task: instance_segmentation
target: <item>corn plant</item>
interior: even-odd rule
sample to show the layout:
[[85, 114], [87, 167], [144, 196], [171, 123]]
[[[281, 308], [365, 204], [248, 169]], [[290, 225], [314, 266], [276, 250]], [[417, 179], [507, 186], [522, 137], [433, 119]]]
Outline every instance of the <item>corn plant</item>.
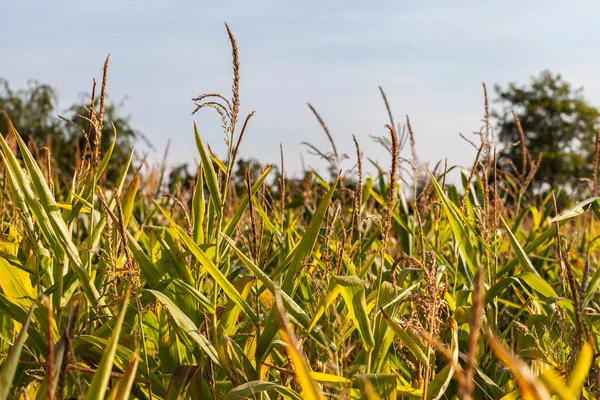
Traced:
[[[390, 167], [371, 162], [378, 175], [364, 173], [364, 157], [356, 137], [356, 168], [339, 171], [348, 156], [338, 153], [335, 140], [316, 109], [310, 106], [331, 142], [331, 152], [308, 144], [309, 150], [324, 158], [335, 172], [331, 178], [309, 169], [300, 180], [285, 178], [283, 150], [278, 175], [274, 166], [265, 166], [260, 176], [236, 181], [234, 173], [242, 142], [249, 133], [253, 113], [240, 117], [240, 65], [236, 39], [227, 25], [233, 59], [232, 97], [211, 93], [195, 97], [195, 112], [212, 108], [221, 118], [226, 148], [224, 158], [213, 152], [199, 126], [192, 126], [200, 162], [193, 185], [162, 195], [164, 168], [140, 172], [133, 153], [114, 183], [103, 178], [118, 136], [102, 138], [107, 61], [99, 100], [92, 94], [84, 149], [71, 182], [60, 181], [31, 151], [14, 127], [0, 135], [2, 176], [0, 264], [0, 399], [126, 398], [257, 399], [391, 398], [412, 399], [563, 399], [596, 398], [600, 392], [600, 370], [596, 357], [600, 344], [598, 245], [600, 206], [595, 179], [588, 198], [565, 210], [558, 210], [552, 193], [543, 198], [527, 189], [537, 165], [530, 157], [512, 171], [498, 166], [487, 106], [476, 159], [471, 170], [447, 166], [428, 169], [419, 164], [411, 121], [396, 125], [385, 93], [380, 90], [389, 116], [384, 135], [376, 139], [390, 158]], [[411, 159], [402, 158], [401, 150], [410, 143]], [[460, 185], [447, 178], [452, 171], [460, 175]], [[100, 144], [107, 140], [113, 144], [102, 154]]]

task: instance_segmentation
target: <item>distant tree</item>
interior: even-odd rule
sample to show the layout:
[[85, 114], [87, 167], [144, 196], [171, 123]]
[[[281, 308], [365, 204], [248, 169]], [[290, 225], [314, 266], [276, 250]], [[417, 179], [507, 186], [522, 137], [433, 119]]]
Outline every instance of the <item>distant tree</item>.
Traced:
[[181, 163], [171, 168], [169, 172], [168, 179], [168, 193], [176, 193], [177, 189], [182, 190], [190, 190], [195, 183], [195, 177], [188, 171], [189, 165], [186, 163]]
[[543, 153], [541, 164], [533, 182], [533, 190], [543, 189], [546, 183], [550, 189], [561, 187], [572, 188], [578, 184], [578, 178], [590, 177], [596, 131], [599, 127], [600, 112], [586, 101], [582, 94], [582, 89], [575, 89], [559, 75], [544, 70], [527, 85], [519, 85], [511, 82], [505, 89], [497, 84], [496, 89], [502, 109], [492, 115], [498, 119], [497, 130], [500, 142], [506, 145], [500, 156], [506, 168], [510, 168], [511, 163], [518, 169], [522, 168], [522, 147], [514, 144], [520, 141], [520, 136], [512, 110], [518, 115], [521, 124], [530, 158], [537, 159], [539, 154]]
[[[89, 122], [85, 119], [89, 114], [89, 95], [82, 95], [81, 100], [64, 111], [63, 116], [74, 123], [67, 122], [58, 117], [58, 98], [54, 88], [34, 80], [29, 81], [26, 88], [13, 90], [5, 79], [0, 78], [0, 111], [5, 110], [16, 129], [26, 142], [35, 149], [46, 147], [50, 149], [54, 163], [53, 170], [62, 178], [70, 178], [73, 174], [77, 159], [83, 150], [85, 139], [84, 134], [87, 130]], [[116, 179], [124, 162], [128, 158], [136, 139], [144, 137], [130, 125], [130, 117], [119, 114], [123, 107], [123, 102], [115, 104], [109, 100], [105, 105], [104, 123], [101, 146], [102, 151], [106, 151], [113, 139], [113, 123], [117, 132], [117, 144], [113, 152], [112, 162], [107, 169], [106, 177], [110, 180]], [[8, 133], [8, 122], [4, 115], [0, 115], [0, 133], [4, 134]]]
[[246, 174], [248, 170], [250, 172], [250, 176], [251, 182], [256, 181], [261, 175], [263, 171], [267, 166], [263, 164], [255, 158], [247, 158], [239, 157], [236, 163], [237, 167], [234, 171], [233, 180], [236, 184], [236, 185], [245, 186], [246, 178]]
[[[10, 88], [8, 81], [0, 78], [0, 111], [5, 111], [8, 115], [17, 130], [23, 137], [27, 141], [33, 140], [40, 143], [46, 140], [48, 135], [54, 139], [59, 143], [65, 140], [65, 133], [61, 126], [62, 125], [55, 114], [56, 107], [58, 100], [54, 89], [48, 85], [41, 84], [34, 80], [29, 80], [27, 88], [14, 91]], [[4, 115], [0, 115], [0, 132], [4, 134], [8, 133], [8, 121]]]

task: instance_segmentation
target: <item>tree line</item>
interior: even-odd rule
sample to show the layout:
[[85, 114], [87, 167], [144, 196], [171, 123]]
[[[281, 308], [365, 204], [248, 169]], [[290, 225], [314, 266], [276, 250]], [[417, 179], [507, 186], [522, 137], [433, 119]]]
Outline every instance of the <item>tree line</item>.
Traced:
[[[553, 189], [563, 189], [570, 191], [583, 184], [593, 175], [594, 159], [598, 151], [596, 137], [600, 124], [600, 111], [584, 97], [582, 88], [575, 88], [559, 74], [543, 71], [525, 84], [510, 83], [506, 86], [496, 85], [493, 111], [491, 115], [499, 151], [498, 165], [506, 172], [518, 179], [523, 179], [525, 170], [536, 169], [529, 186], [531, 193], [546, 193]], [[8, 118], [41, 159], [51, 159], [53, 173], [58, 179], [71, 177], [75, 170], [89, 124], [87, 118], [91, 104], [88, 95], [82, 95], [80, 100], [64, 110], [58, 110], [58, 98], [55, 88], [32, 79], [25, 88], [14, 90], [6, 79], [0, 79], [0, 133], [8, 133]], [[105, 122], [102, 134], [103, 138], [113, 137], [113, 125], [118, 133], [117, 142], [105, 179], [112, 180], [118, 176], [120, 166], [127, 160], [135, 142], [141, 140], [148, 142], [144, 134], [132, 125], [130, 116], [123, 114], [124, 102], [113, 102], [109, 100], [105, 106]], [[171, 170], [169, 181], [171, 185], [183, 182], [192, 178], [184, 164]], [[241, 166], [260, 167], [250, 160], [240, 160]], [[103, 140], [103, 148], [108, 147], [110, 140]]]

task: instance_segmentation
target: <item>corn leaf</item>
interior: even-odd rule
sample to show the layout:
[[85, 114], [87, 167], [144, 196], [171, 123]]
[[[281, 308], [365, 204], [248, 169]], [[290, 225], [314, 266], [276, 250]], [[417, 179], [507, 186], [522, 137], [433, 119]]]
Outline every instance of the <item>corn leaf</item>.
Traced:
[[139, 355], [137, 351], [135, 351], [133, 359], [128, 366], [124, 373], [122, 378], [119, 381], [117, 385], [111, 392], [109, 396], [109, 400], [115, 400], [126, 399], [130, 398], [131, 389], [132, 389], [139, 361]]
[[86, 400], [98, 400], [103, 399], [107, 389], [113, 367], [113, 359], [114, 359], [121, 331], [128, 305], [130, 296], [130, 292], [127, 290], [119, 316], [110, 339], [104, 352], [102, 358], [86, 394]]
[[383, 311], [383, 316], [386, 322], [397, 336], [400, 340], [417, 359], [424, 364], [427, 364], [428, 358], [423, 350], [420, 346], [415, 339], [414, 335], [409, 334], [407, 330], [401, 327], [400, 324], [393, 319], [384, 312]]
[[4, 400], [8, 398], [10, 388], [11, 388], [16, 371], [19, 363], [19, 359], [24, 345], [30, 321], [36, 305], [32, 305], [25, 319], [22, 324], [21, 330], [18, 336], [8, 354], [0, 370], [0, 400]]
[[506, 222], [500, 215], [500, 220], [504, 226], [514, 250], [520, 263], [522, 267], [525, 272], [529, 272], [539, 277], [540, 276], [538, 272], [534, 267], [526, 253], [519, 243]]
[[295, 400], [302, 400], [303, 398], [291, 389], [272, 382], [262, 381], [251, 381], [238, 386], [231, 390], [225, 395], [224, 400], [242, 400], [255, 397], [253, 396], [268, 391], [274, 391], [287, 398]]
[[348, 309], [348, 317], [356, 324], [365, 348], [372, 349], [375, 345], [374, 339], [367, 313], [367, 309], [365, 295], [365, 287], [363, 281], [355, 276], [332, 276], [326, 295], [321, 302], [308, 330], [310, 332], [314, 327], [326, 308], [333, 302], [338, 295], [341, 295]]
[[191, 252], [218, 284], [232, 301], [236, 302], [244, 311], [247, 316], [254, 322], [258, 322], [258, 319], [255, 313], [227, 278], [216, 266], [185, 231], [185, 230], [178, 225], [158, 203], [155, 203], [160, 210], [167, 219], [171, 225], [176, 230], [178, 237], [184, 242]]
[[579, 396], [589, 372], [594, 356], [594, 346], [591, 337], [583, 346], [574, 365], [574, 367], [567, 380], [567, 385], [571, 392]]
[[[49, 223], [50, 236], [56, 239], [60, 247], [70, 260], [85, 293], [91, 303], [103, 306], [104, 302], [84, 268], [79, 256], [78, 250], [72, 241], [69, 232], [60, 212], [52, 193], [47, 185], [46, 180], [24, 142], [16, 131], [12, 130], [14, 134], [29, 175], [32, 184], [38, 197], [36, 199], [31, 192], [29, 195], [28, 204], [40, 205], [45, 215], [38, 209], [36, 220], [40, 225]], [[2, 148], [5, 156], [10, 162], [14, 174], [16, 168], [21, 171], [16, 159], [10, 150], [4, 138], [0, 134], [0, 145]], [[22, 189], [28, 186], [23, 176], [22, 180]]]
[[429, 383], [426, 398], [429, 400], [438, 400], [443, 397], [450, 384], [455, 372], [455, 367], [458, 363], [459, 352], [458, 345], [458, 330], [453, 323], [452, 341], [451, 346], [452, 362], [450, 362], [443, 368], [436, 375]]
[[470, 270], [467, 270], [471, 283], [473, 280], [473, 275], [479, 268], [475, 255], [476, 254], [472, 244], [473, 241], [469, 234], [466, 225], [465, 227], [466, 220], [452, 205], [433, 175], [428, 170], [428, 173], [433, 184], [435, 190], [442, 204], [443, 209], [456, 240], [463, 258], [466, 262]]
[[179, 328], [184, 336], [186, 336], [193, 340], [215, 363], [219, 363], [217, 351], [206, 337], [201, 334], [199, 330], [189, 317], [182, 312], [173, 301], [161, 292], [154, 290], [145, 290], [155, 296], [156, 298], [169, 313], [173, 321]]
[[202, 164], [199, 164], [195, 188], [192, 200], [192, 210], [193, 232], [193, 238], [196, 243], [204, 243], [204, 233], [203, 226], [206, 207], [204, 196], [204, 184], [202, 168]]
[[301, 354], [297, 344], [295, 336], [289, 326], [289, 323], [284, 312], [280, 292], [276, 290], [275, 295], [276, 311], [281, 324], [284, 338], [287, 344], [286, 350], [294, 367], [296, 376], [300, 383], [302, 390], [302, 398], [309, 400], [322, 400], [323, 396], [321, 391], [314, 379], [311, 376], [309, 367], [303, 355]]
[[492, 349], [501, 362], [511, 370], [519, 387], [521, 395], [524, 399], [543, 400], [550, 400], [550, 395], [544, 386], [540, 381], [536, 379], [530, 369], [522, 360], [518, 358], [499, 341], [492, 333], [488, 331], [486, 336]]
[[212, 159], [205, 146], [199, 133], [196, 123], [194, 123], [194, 129], [197, 148], [199, 152], [202, 164], [202, 168], [208, 189], [209, 190], [210, 200], [213, 204], [218, 216], [221, 216], [222, 202], [220, 191], [218, 186], [217, 177], [213, 164]]

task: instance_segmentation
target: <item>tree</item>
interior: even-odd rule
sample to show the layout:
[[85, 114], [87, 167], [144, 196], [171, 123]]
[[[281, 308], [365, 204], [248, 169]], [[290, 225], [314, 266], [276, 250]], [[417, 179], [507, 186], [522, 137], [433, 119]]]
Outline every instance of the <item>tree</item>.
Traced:
[[587, 178], [591, 175], [595, 136], [599, 126], [600, 111], [588, 103], [583, 96], [581, 88], [573, 89], [571, 85], [563, 80], [560, 74], [553, 74], [548, 71], [542, 71], [538, 77], [533, 77], [529, 85], [520, 86], [512, 82], [505, 88], [497, 85], [498, 102], [502, 105], [502, 111], [492, 113], [498, 120], [497, 128], [500, 142], [506, 145], [500, 156], [500, 162], [508, 169], [511, 164], [521, 172], [523, 168], [522, 146], [516, 144], [521, 141], [519, 130], [513, 112], [517, 115], [522, 127], [526, 149], [526, 165], [543, 153], [541, 163], [533, 181], [533, 190], [541, 190], [559, 188], [574, 188], [578, 183], [578, 178]]
[[[88, 122], [84, 117], [89, 116], [89, 95], [82, 94], [81, 100], [64, 111], [64, 117], [73, 123], [60, 119], [57, 113], [58, 99], [54, 88], [34, 80], [29, 81], [27, 87], [15, 91], [10, 88], [8, 81], [0, 78], [0, 111], [4, 110], [21, 136], [40, 158], [46, 156], [40, 150], [45, 147], [51, 151], [53, 163], [53, 173], [64, 180], [72, 177], [84, 146]], [[105, 104], [104, 123], [102, 131], [101, 151], [106, 151], [113, 139], [113, 123], [117, 132], [117, 142], [106, 175], [108, 181], [116, 179], [122, 166], [129, 156], [136, 138], [145, 138], [130, 125], [130, 117], [119, 114], [124, 102], [114, 103], [109, 100]], [[0, 115], [0, 133], [4, 134], [8, 133], [8, 121], [4, 115]], [[98, 109], [98, 99], [96, 99], [96, 109]]]
[[181, 163], [171, 168], [168, 175], [168, 193], [176, 193], [177, 189], [189, 190], [195, 185], [195, 181], [196, 177], [189, 172], [188, 169], [189, 165], [186, 163]]

